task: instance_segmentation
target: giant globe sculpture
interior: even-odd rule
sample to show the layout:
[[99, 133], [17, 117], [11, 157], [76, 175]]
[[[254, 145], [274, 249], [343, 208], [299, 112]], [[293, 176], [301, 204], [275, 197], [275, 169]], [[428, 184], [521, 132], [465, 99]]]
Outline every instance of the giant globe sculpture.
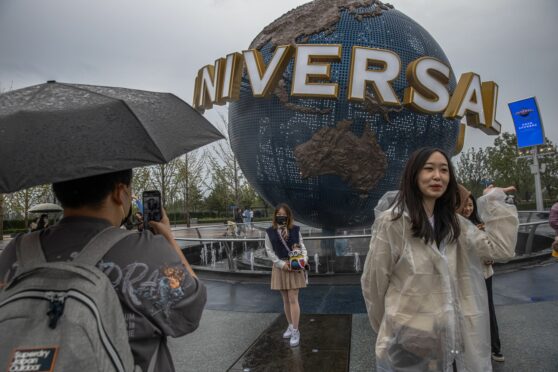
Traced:
[[[294, 62], [289, 63], [270, 98], [254, 98], [246, 73], [241, 80], [240, 100], [231, 103], [229, 109], [229, 135], [232, 147], [241, 168], [250, 183], [264, 199], [273, 205], [284, 202], [291, 206], [297, 219], [309, 225], [330, 230], [371, 225], [374, 219], [374, 207], [384, 192], [398, 188], [401, 172], [410, 153], [423, 146], [437, 146], [453, 154], [460, 124], [457, 120], [446, 120], [440, 115], [421, 114], [402, 107], [386, 107], [378, 103], [371, 90], [366, 92], [366, 99], [362, 104], [347, 100], [347, 89], [352, 46], [360, 46], [392, 50], [401, 57], [401, 73], [392, 86], [401, 102], [404, 88], [408, 86], [405, 74], [408, 63], [422, 56], [434, 57], [449, 66], [449, 62], [442, 49], [427, 31], [406, 15], [379, 1], [317, 0], [288, 12], [268, 26], [255, 38], [250, 47], [260, 50], [266, 63], [271, 59], [275, 46], [289, 44], [342, 44], [341, 62], [331, 64], [331, 81], [339, 83], [339, 99], [325, 99], [289, 96]], [[451, 93], [455, 87], [455, 77], [452, 71], [448, 88]]]

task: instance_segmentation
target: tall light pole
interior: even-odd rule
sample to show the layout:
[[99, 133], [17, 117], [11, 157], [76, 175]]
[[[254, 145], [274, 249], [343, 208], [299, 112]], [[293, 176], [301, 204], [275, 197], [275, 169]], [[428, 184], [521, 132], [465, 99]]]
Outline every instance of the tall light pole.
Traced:
[[518, 101], [509, 103], [508, 105], [514, 122], [514, 126], [516, 131], [517, 143], [520, 152], [526, 149], [532, 154], [533, 160], [531, 167], [531, 172], [535, 177], [535, 190], [537, 210], [540, 211], [544, 210], [542, 195], [542, 190], [540, 176], [541, 171], [538, 160], [538, 148], [542, 149], [547, 148], [544, 134], [544, 130], [536, 98], [531, 97]]
[[535, 146], [532, 151], [533, 157], [533, 163], [531, 167], [531, 172], [534, 176], [535, 180], [535, 190], [536, 206], [538, 212], [544, 210], [544, 205], [542, 195], [541, 179], [540, 174], [540, 169], [538, 159], [538, 155], [537, 146]]
[[544, 173], [546, 166], [545, 164], [539, 164], [539, 157], [543, 157], [551, 155], [555, 155], [556, 151], [555, 147], [551, 145], [544, 145], [542, 146], [534, 146], [530, 148], [518, 150], [518, 158], [532, 158], [533, 163], [530, 166], [531, 174], [535, 175], [534, 176], [535, 182], [535, 190], [536, 208], [538, 212], [544, 210], [544, 206], [542, 194], [541, 173]]

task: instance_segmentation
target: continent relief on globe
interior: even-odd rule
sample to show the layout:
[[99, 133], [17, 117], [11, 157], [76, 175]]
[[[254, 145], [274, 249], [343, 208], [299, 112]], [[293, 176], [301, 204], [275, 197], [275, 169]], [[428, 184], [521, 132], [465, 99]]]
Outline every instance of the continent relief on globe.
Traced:
[[352, 120], [342, 120], [337, 123], [337, 128], [324, 127], [315, 132], [310, 140], [295, 147], [294, 154], [301, 172], [301, 177], [305, 178], [323, 175], [338, 175], [362, 196], [366, 197], [368, 192], [374, 188], [378, 181], [384, 177], [387, 166], [387, 158], [377, 141], [372, 131], [367, 126], [359, 139], [350, 129]]
[[[261, 33], [251, 42], [250, 49], [260, 49], [270, 41], [273, 48], [279, 45], [297, 44], [297, 39], [303, 38], [299, 42], [306, 42], [309, 36], [322, 32], [331, 33], [334, 31], [341, 17], [342, 12], [348, 10], [360, 22], [363, 18], [380, 16], [383, 12], [393, 8], [392, 4], [385, 4], [378, 0], [316, 0], [300, 6], [288, 12], [263, 29]], [[373, 5], [377, 6], [371, 11], [357, 14], [356, 10], [362, 8], [367, 8]]]
[[[342, 11], [349, 11], [357, 21], [363, 21], [361, 19], [381, 16], [383, 12], [395, 8], [390, 3], [383, 3], [379, 0], [315, 0], [296, 8], [285, 14], [263, 29], [252, 42], [249, 49], [260, 49], [270, 42], [272, 49], [280, 45], [294, 45], [307, 42], [310, 36], [323, 32], [330, 34], [334, 32], [341, 17]], [[289, 93], [284, 78], [280, 78], [274, 90], [274, 94], [287, 109], [304, 113], [323, 115], [331, 112], [331, 108], [322, 108], [310, 107], [289, 102]], [[365, 108], [374, 113], [379, 112], [390, 122], [388, 114], [393, 109], [377, 103], [367, 89]], [[368, 8], [375, 4], [374, 9], [366, 12], [357, 12], [357, 9]]]

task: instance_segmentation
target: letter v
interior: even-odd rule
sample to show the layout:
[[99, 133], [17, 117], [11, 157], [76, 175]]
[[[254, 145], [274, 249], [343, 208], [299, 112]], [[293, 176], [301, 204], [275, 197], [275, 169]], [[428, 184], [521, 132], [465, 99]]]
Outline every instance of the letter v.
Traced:
[[254, 49], [243, 51], [244, 58], [247, 71], [251, 85], [254, 97], [264, 97], [269, 96], [281, 76], [281, 73], [289, 62], [293, 49], [290, 45], [283, 45], [277, 47], [271, 60], [266, 68], [262, 55], [258, 50]]

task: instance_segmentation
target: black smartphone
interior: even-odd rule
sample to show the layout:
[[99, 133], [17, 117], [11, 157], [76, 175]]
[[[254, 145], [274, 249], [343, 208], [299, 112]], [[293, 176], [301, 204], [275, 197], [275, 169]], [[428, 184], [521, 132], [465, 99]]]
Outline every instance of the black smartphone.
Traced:
[[157, 190], [151, 190], [147, 191], [144, 191], [142, 195], [143, 213], [144, 228], [149, 230], [149, 221], [160, 221], [162, 218], [162, 210], [161, 193]]

